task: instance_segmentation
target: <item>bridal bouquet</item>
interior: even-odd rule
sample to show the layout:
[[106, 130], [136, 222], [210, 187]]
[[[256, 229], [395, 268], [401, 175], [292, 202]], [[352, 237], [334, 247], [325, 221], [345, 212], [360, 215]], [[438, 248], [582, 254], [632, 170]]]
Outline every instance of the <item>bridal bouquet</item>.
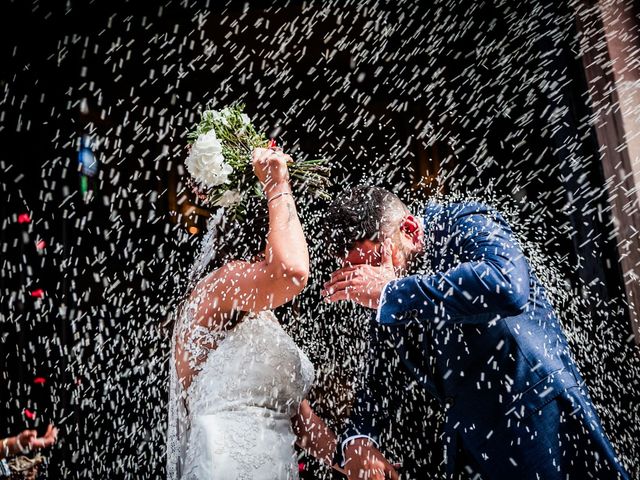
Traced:
[[[202, 201], [211, 206], [219, 206], [233, 209], [236, 216], [241, 216], [244, 211], [244, 205], [249, 196], [262, 196], [262, 190], [259, 182], [253, 173], [252, 160], [252, 153], [255, 148], [275, 146], [275, 142], [256, 130], [249, 117], [243, 111], [245, 107], [241, 104], [236, 104], [219, 110], [205, 110], [196, 129], [188, 134], [190, 149], [186, 163], [186, 167], [192, 178], [192, 187]], [[325, 159], [314, 159], [289, 163], [288, 168], [292, 183], [318, 196], [324, 197], [328, 196], [326, 190], [329, 185], [330, 170]]]

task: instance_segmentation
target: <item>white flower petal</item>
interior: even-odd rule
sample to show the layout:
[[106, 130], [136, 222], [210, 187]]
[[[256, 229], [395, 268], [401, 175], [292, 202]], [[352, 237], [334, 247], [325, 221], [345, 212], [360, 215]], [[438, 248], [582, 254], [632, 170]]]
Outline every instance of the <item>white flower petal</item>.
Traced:
[[199, 136], [193, 144], [189, 155], [185, 163], [189, 172], [197, 182], [206, 187], [213, 187], [229, 182], [229, 174], [233, 173], [233, 168], [225, 162], [224, 156], [222, 154], [222, 143], [217, 138], [213, 130]]
[[241, 201], [242, 197], [241, 191], [233, 190], [226, 190], [222, 195], [215, 203], [218, 206], [226, 207], [230, 207], [235, 205]]

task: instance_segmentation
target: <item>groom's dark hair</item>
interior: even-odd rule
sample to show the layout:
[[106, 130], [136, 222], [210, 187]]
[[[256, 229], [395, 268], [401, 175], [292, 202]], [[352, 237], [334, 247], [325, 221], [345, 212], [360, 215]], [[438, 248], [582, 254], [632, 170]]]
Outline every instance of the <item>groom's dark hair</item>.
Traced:
[[407, 209], [403, 202], [393, 193], [380, 187], [370, 186], [357, 186], [339, 193], [329, 206], [324, 225], [325, 237], [329, 242], [328, 248], [330, 255], [342, 257], [355, 246], [357, 242], [365, 240], [382, 241], [380, 237], [390, 230], [391, 225], [387, 225], [390, 218], [396, 218], [407, 213]]

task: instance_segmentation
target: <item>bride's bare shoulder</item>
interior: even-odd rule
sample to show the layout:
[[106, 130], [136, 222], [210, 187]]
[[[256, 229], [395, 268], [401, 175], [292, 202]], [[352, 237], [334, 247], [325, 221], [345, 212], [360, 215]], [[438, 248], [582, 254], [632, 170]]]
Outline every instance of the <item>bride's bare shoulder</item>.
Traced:
[[302, 279], [294, 273], [281, 271], [263, 257], [252, 262], [242, 261], [233, 261], [226, 264], [201, 279], [196, 285], [191, 294], [192, 300], [196, 301], [198, 308], [206, 310], [198, 312], [200, 317], [208, 317], [218, 312], [227, 313], [236, 310], [256, 312], [273, 309], [293, 299], [306, 286], [306, 278]]
[[229, 262], [205, 275], [197, 282], [196, 286], [193, 290], [191, 296], [201, 296], [219, 288], [223, 287], [227, 284], [232, 285], [234, 280], [247, 275], [248, 271], [252, 264], [249, 262], [239, 260], [235, 260]]
[[231, 328], [235, 325], [242, 314], [226, 301], [232, 287], [234, 278], [246, 274], [247, 262], [233, 261], [211, 272], [200, 280], [192, 290], [187, 301], [186, 308], [190, 309], [191, 319], [193, 324], [202, 326], [214, 331], [222, 331]]

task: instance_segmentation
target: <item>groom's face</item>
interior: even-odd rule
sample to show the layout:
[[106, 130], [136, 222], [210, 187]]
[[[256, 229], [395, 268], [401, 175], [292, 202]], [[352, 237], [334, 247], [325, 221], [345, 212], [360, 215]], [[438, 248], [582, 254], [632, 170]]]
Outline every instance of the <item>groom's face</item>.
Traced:
[[367, 264], [379, 267], [381, 258], [380, 252], [381, 244], [370, 240], [364, 240], [356, 243], [353, 249], [351, 249], [343, 260], [343, 266], [346, 267], [356, 265]]
[[[404, 217], [389, 220], [386, 237], [381, 232], [381, 236], [392, 240], [392, 259], [394, 267], [400, 272], [408, 271], [414, 258], [424, 249], [424, 231], [421, 219], [415, 217], [406, 211]], [[343, 259], [343, 267], [365, 264], [376, 266], [381, 265], [381, 254], [382, 242], [367, 240], [357, 242]]]
[[[396, 232], [390, 237], [392, 242], [392, 250], [391, 254], [394, 267], [402, 272], [408, 270], [413, 260], [423, 247], [422, 240], [422, 230], [414, 236], [403, 231]], [[381, 262], [381, 253], [382, 243], [369, 240], [364, 240], [359, 242], [351, 249], [343, 260], [343, 267], [347, 267], [356, 265], [367, 264], [374, 266], [380, 266]], [[416, 235], [419, 235], [419, 239], [415, 240]]]

